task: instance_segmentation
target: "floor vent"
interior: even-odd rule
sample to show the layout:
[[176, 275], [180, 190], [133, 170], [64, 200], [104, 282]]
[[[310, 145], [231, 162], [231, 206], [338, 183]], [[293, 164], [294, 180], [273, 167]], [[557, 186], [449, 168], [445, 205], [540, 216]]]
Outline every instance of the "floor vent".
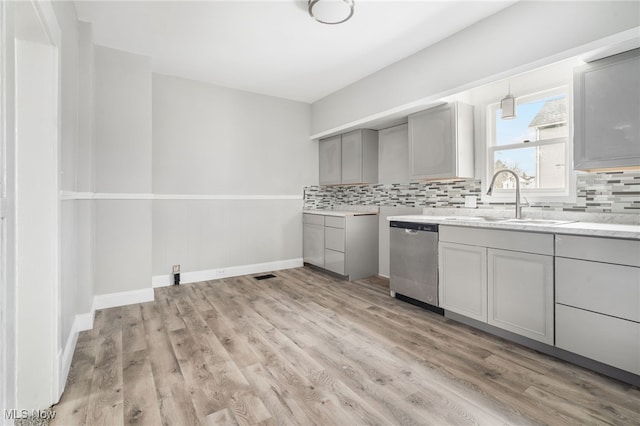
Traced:
[[259, 280], [263, 280], [273, 278], [277, 277], [276, 276], [272, 274], [265, 274], [267, 275], [262, 275], [253, 277], [254, 279]]

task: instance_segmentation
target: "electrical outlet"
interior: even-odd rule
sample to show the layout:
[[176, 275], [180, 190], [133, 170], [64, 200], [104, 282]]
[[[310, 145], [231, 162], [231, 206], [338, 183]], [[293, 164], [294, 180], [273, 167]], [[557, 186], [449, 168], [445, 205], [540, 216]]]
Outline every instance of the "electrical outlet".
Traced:
[[180, 266], [178, 263], [177, 265], [173, 265], [172, 268], [172, 273], [175, 274], [179, 274], [180, 272]]

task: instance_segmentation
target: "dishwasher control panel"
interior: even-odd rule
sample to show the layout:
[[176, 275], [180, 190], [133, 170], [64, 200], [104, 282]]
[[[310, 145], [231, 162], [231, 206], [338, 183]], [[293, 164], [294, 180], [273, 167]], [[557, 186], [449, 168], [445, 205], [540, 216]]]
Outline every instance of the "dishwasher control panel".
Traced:
[[434, 232], [438, 232], [438, 225], [436, 224], [418, 223], [410, 222], [394, 221], [390, 221], [390, 227], [395, 228], [409, 229], [419, 231]]

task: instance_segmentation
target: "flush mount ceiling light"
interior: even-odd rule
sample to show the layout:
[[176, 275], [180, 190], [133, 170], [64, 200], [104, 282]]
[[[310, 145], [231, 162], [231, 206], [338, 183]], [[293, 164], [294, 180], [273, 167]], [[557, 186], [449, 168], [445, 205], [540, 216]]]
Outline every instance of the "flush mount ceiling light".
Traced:
[[510, 93], [510, 83], [509, 85], [508, 94], [502, 99], [500, 104], [501, 112], [501, 119], [512, 119], [516, 117], [516, 105], [514, 96]]
[[344, 22], [351, 18], [354, 12], [354, 0], [308, 0], [308, 11], [310, 15], [320, 23], [329, 24], [339, 24]]

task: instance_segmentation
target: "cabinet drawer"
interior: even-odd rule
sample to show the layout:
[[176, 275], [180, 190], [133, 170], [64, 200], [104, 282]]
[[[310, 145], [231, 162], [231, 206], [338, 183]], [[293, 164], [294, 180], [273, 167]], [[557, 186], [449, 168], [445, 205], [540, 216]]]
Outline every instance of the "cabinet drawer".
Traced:
[[324, 227], [325, 220], [325, 216], [321, 215], [305, 213], [304, 215], [303, 213], [303, 223], [306, 224], [323, 225]]
[[640, 374], [640, 324], [567, 306], [556, 304], [556, 346], [583, 356], [636, 374]]
[[328, 249], [343, 252], [345, 251], [345, 233], [344, 229], [326, 227], [324, 228], [325, 234], [325, 248]]
[[564, 258], [556, 258], [556, 302], [633, 321], [640, 322], [640, 268]]
[[345, 218], [343, 217], [327, 216], [325, 218], [325, 226], [329, 227], [345, 229]]
[[345, 275], [345, 253], [339, 252], [333, 250], [325, 249], [325, 263], [324, 265], [325, 269], [329, 270], [338, 274]]
[[456, 243], [476, 246], [547, 255], [554, 255], [554, 244], [553, 235], [540, 233], [489, 229], [454, 226], [440, 226], [439, 231], [439, 237], [440, 241]]
[[555, 240], [556, 252], [556, 256], [610, 263], [640, 267], [640, 241], [633, 240], [563, 235], [556, 235]]

